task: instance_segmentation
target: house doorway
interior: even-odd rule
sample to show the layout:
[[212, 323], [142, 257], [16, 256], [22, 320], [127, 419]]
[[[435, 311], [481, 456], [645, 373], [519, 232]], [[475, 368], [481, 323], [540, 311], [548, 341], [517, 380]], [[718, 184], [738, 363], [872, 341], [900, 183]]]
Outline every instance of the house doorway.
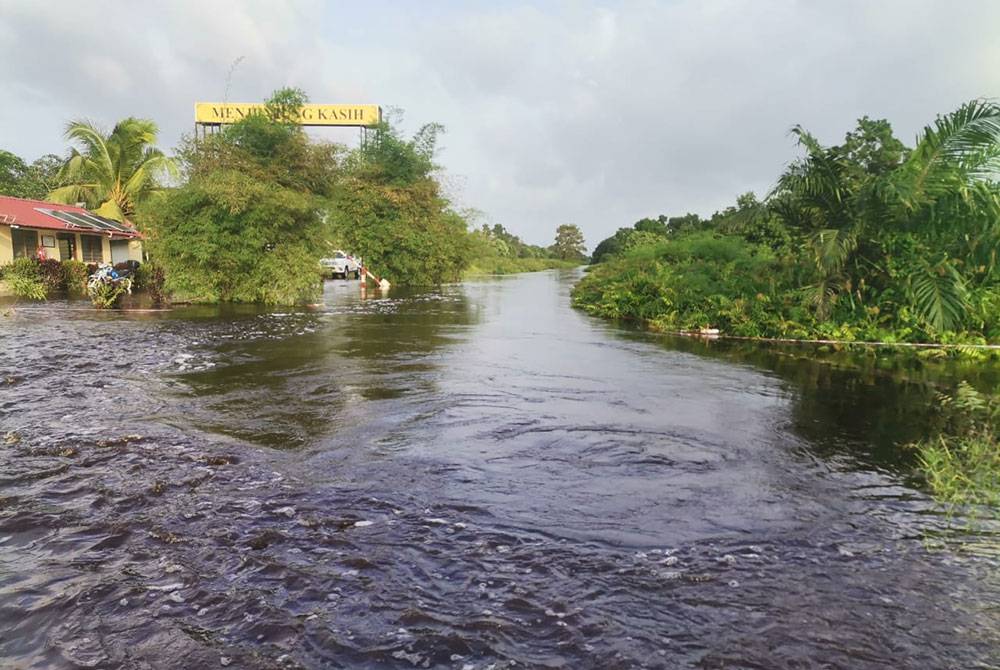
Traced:
[[76, 242], [74, 234], [61, 233], [57, 235], [57, 242], [60, 258], [63, 261], [76, 259]]

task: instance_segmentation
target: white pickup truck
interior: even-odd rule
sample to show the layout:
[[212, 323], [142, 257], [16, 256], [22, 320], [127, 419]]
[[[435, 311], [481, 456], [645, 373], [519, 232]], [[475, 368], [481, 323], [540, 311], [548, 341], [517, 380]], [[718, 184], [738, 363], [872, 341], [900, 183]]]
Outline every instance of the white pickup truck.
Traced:
[[356, 259], [340, 250], [336, 250], [332, 257], [324, 258], [320, 260], [320, 265], [324, 274], [333, 277], [340, 277], [345, 279], [354, 278], [356, 279], [360, 277], [361, 267], [360, 259]]

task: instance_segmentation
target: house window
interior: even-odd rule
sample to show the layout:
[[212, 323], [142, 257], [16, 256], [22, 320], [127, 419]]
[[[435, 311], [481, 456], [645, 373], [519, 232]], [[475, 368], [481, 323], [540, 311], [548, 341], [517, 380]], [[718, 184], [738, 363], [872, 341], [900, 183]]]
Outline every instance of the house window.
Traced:
[[100, 263], [104, 262], [102, 238], [93, 236], [81, 235], [81, 249], [83, 262], [90, 263]]
[[37, 251], [38, 243], [37, 231], [31, 230], [25, 230], [12, 228], [13, 257], [35, 257]]

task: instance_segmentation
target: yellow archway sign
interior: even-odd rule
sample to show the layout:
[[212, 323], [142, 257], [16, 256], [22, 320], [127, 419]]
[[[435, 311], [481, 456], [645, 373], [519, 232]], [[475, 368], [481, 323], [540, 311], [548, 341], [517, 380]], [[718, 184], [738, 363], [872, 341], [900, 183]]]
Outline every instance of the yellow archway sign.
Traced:
[[[381, 123], [381, 109], [378, 105], [318, 104], [304, 104], [299, 111], [299, 126], [329, 126], [368, 127]], [[222, 103], [200, 102], [195, 104], [195, 123], [199, 125], [214, 125], [231, 124], [253, 114], [266, 114], [266, 105], [259, 103]]]

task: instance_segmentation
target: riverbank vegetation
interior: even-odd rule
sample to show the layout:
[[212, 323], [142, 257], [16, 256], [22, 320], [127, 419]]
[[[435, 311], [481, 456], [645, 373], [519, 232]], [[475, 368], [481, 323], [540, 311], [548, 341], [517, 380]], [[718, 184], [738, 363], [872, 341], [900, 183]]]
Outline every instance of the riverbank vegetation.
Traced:
[[976, 510], [985, 510], [987, 516], [996, 515], [1000, 509], [1000, 441], [996, 438], [1000, 427], [1000, 400], [997, 396], [980, 392], [963, 381], [953, 394], [938, 394], [940, 426], [933, 436], [911, 445], [917, 452], [929, 486], [937, 498], [975, 515]]
[[862, 118], [840, 145], [825, 146], [800, 126], [792, 131], [803, 153], [779, 178], [775, 187], [761, 202], [752, 193], [741, 196], [734, 205], [706, 220], [696, 215], [646, 219], [600, 243], [594, 253], [595, 266], [573, 291], [574, 304], [595, 315], [641, 321], [661, 331], [718, 328], [726, 334], [751, 337], [818, 338], [851, 341], [977, 343], [1000, 342], [1000, 272], [996, 256], [1000, 243], [1000, 186], [997, 181], [1000, 152], [1000, 107], [991, 102], [973, 101], [927, 125], [910, 149], [894, 136], [888, 121]]

